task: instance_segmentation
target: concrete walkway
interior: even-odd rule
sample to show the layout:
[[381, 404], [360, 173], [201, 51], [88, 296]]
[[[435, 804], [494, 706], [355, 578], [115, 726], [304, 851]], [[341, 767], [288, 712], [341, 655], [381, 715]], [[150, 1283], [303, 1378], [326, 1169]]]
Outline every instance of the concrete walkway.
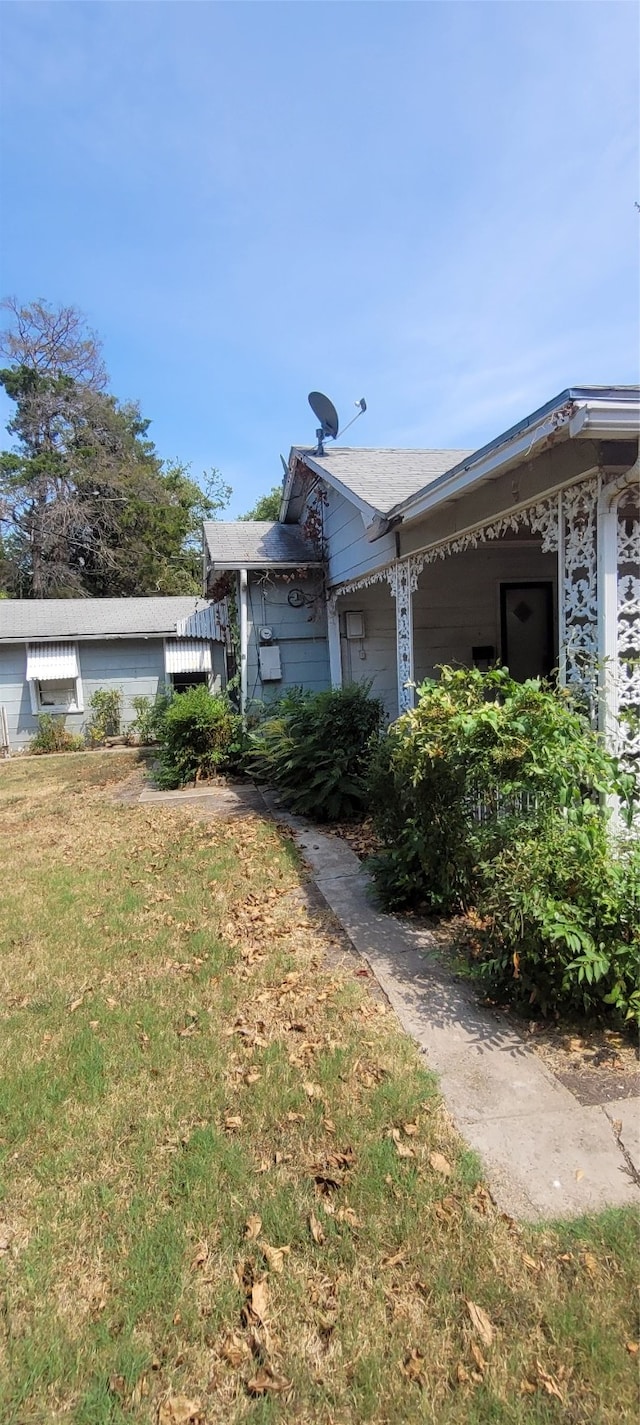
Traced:
[[444, 1101], [463, 1138], [480, 1155], [495, 1201], [509, 1216], [531, 1219], [562, 1217], [640, 1202], [640, 1098], [630, 1098], [600, 1106], [583, 1106], [514, 1031], [477, 1001], [471, 990], [445, 973], [431, 932], [375, 909], [362, 865], [346, 843], [312, 828], [281, 810], [275, 798], [246, 785], [167, 793], [145, 790], [139, 799], [144, 803], [187, 803], [206, 816], [230, 816], [263, 809], [290, 828], [322, 896], [358, 952], [368, 964], [402, 1024], [423, 1051], [429, 1067], [437, 1072]]
[[379, 982], [403, 1026], [423, 1050], [430, 1068], [438, 1073], [443, 1097], [460, 1134], [481, 1157], [491, 1189], [500, 1208], [511, 1216], [532, 1219], [567, 1217], [612, 1206], [640, 1203], [640, 1098], [592, 1107], [583, 1107], [514, 1031], [478, 1003], [472, 992], [443, 971], [434, 937], [403, 920], [376, 910], [370, 898], [368, 879], [357, 857], [344, 842], [313, 829], [280, 811], [275, 800], [267, 795], [264, 800], [274, 816], [289, 826], [324, 899]]

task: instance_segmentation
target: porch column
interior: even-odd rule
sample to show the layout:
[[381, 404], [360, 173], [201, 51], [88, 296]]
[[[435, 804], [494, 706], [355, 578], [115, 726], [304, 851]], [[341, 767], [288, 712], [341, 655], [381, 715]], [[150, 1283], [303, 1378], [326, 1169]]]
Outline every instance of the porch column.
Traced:
[[406, 684], [413, 684], [414, 672], [412, 606], [411, 562], [410, 557], [396, 563], [393, 569], [390, 584], [396, 607], [396, 628], [398, 703], [399, 715], [414, 706], [414, 688]]
[[342, 661], [339, 616], [337, 611], [335, 598], [330, 596], [327, 605], [327, 627], [329, 662], [331, 689], [338, 689], [342, 687]]
[[618, 529], [617, 494], [605, 485], [600, 492], [597, 514], [597, 579], [598, 601], [598, 727], [609, 749], [615, 752], [617, 743], [618, 681], [617, 673], [618, 653], [617, 645], [618, 563]]

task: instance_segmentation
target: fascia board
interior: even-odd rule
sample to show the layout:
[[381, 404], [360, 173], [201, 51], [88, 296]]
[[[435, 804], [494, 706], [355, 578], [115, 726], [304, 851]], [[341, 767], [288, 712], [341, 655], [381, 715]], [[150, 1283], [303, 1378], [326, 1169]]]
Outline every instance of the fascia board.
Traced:
[[542, 440], [554, 436], [553, 444], [569, 438], [569, 426], [567, 418], [561, 425], [550, 426], [549, 414], [543, 420], [521, 432], [513, 439], [482, 457], [476, 462], [472, 461], [462, 468], [438, 477], [423, 493], [418, 499], [410, 499], [394, 507], [389, 513], [390, 518], [400, 517], [405, 525], [421, 517], [442, 503], [458, 498], [474, 486], [490, 476], [496, 475], [504, 469], [533, 454], [535, 446]]
[[251, 562], [246, 560], [231, 562], [217, 562], [210, 564], [208, 572], [221, 571], [225, 572], [245, 569], [249, 571], [262, 571], [275, 569], [280, 570], [294, 570], [312, 568], [322, 568], [322, 561], [315, 559], [304, 559], [294, 562], [290, 560], [284, 561], [263, 560]]

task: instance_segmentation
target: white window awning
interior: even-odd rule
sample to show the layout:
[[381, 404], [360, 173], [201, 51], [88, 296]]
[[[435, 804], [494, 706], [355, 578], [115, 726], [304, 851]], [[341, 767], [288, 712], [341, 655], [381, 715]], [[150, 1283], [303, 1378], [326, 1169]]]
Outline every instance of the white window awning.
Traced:
[[194, 672], [212, 672], [211, 644], [200, 640], [184, 640], [167, 640], [165, 647], [165, 668], [167, 674], [174, 674]]
[[80, 678], [77, 649], [75, 645], [70, 643], [27, 645], [27, 680], [46, 681], [57, 681]]

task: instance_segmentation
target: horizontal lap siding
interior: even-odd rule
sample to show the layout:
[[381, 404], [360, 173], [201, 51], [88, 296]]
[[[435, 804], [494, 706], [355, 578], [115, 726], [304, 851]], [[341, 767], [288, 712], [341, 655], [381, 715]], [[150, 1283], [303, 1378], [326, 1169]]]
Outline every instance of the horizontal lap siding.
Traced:
[[420, 576], [418, 589], [413, 598], [414, 656], [416, 682], [435, 675], [439, 663], [454, 663], [471, 666], [473, 645], [490, 645], [494, 647], [496, 659], [500, 657], [500, 583], [550, 581], [555, 585], [557, 562], [555, 554], [542, 554], [538, 548], [496, 544], [472, 550], [428, 566]]
[[27, 743], [37, 730], [37, 720], [31, 712], [29, 689], [26, 680], [26, 645], [0, 646], [0, 704], [6, 708], [10, 743], [13, 748]]
[[[326, 624], [326, 609], [321, 578], [300, 579], [295, 576], [289, 580], [273, 578], [263, 585], [255, 578], [249, 578], [248, 596], [247, 696], [249, 701], [269, 701], [279, 697], [291, 687], [300, 686], [313, 692], [327, 688], [330, 682]], [[262, 684], [259, 674], [259, 631], [264, 625], [273, 629], [273, 643], [280, 648], [282, 679]], [[307, 597], [315, 599], [313, 604], [294, 609], [288, 602], [288, 594], [293, 588], [302, 590]]]
[[329, 578], [331, 586], [349, 581], [383, 565], [394, 558], [395, 552], [394, 536], [390, 534], [372, 544], [366, 539], [364, 522], [361, 512], [343, 496], [330, 489], [328, 493], [328, 502], [324, 510], [324, 532], [329, 554]]
[[[111, 640], [79, 643], [79, 659], [85, 712], [66, 715], [64, 725], [70, 732], [81, 733], [91, 717], [90, 699], [96, 690], [103, 689], [119, 689], [122, 693], [122, 725], [125, 729], [136, 719], [133, 697], [144, 696], [153, 699], [165, 681], [163, 639]], [[37, 732], [37, 715], [32, 713], [29, 690], [26, 680], [26, 645], [0, 646], [0, 703], [7, 708], [10, 742], [13, 747], [25, 746]], [[218, 692], [224, 683], [224, 651], [221, 644], [213, 643], [212, 648], [214, 674], [213, 687]]]
[[118, 640], [80, 643], [80, 663], [84, 694], [85, 714], [81, 720], [84, 724], [91, 718], [90, 699], [98, 689], [119, 689], [122, 694], [121, 726], [126, 729], [136, 718], [133, 697], [144, 696], [153, 699], [165, 681], [163, 639]]
[[[384, 705], [386, 716], [390, 719], [397, 717], [396, 635], [395, 602], [390, 593], [389, 584], [385, 581], [347, 596], [339, 600], [343, 676], [345, 682], [371, 682], [372, 695], [381, 699]], [[363, 611], [365, 623], [365, 640], [346, 639], [344, 613], [350, 610]]]

